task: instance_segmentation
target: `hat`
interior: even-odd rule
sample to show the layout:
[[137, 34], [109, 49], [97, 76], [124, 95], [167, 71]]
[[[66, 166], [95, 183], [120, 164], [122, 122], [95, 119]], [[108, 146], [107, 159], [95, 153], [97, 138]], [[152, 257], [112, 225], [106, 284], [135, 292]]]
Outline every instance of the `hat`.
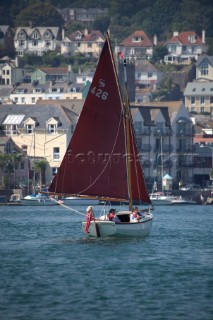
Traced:
[[117, 212], [116, 211], [116, 209], [112, 209], [114, 208], [110, 209], [109, 213]]
[[94, 209], [93, 208], [92, 206], [88, 206], [86, 210], [86, 212], [88, 212]]

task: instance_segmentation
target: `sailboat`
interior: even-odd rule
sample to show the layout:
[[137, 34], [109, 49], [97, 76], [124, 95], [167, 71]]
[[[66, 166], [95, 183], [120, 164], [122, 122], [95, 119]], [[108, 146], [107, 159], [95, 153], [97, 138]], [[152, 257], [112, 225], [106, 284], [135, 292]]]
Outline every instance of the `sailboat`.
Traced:
[[[90, 236], [102, 237], [111, 236], [144, 236], [150, 233], [153, 219], [152, 204], [146, 186], [145, 181], [138, 154], [131, 115], [129, 107], [127, 84], [126, 75], [123, 96], [121, 92], [108, 33], [106, 38], [92, 82], [75, 130], [64, 157], [57, 173], [49, 187], [49, 192], [53, 195], [57, 194], [75, 196], [84, 198], [97, 199], [101, 201], [129, 203], [129, 210], [120, 211], [115, 214], [120, 218], [120, 223], [108, 220], [106, 214], [99, 217], [92, 216], [90, 222], [82, 222], [82, 229]], [[150, 205], [144, 217], [136, 223], [130, 221], [130, 216], [133, 206], [133, 201], [138, 201], [142, 204]]]
[[154, 179], [153, 189], [151, 195], [150, 193], [150, 198], [153, 204], [156, 205], [167, 205], [172, 203], [173, 197], [172, 195], [165, 194], [163, 190], [163, 181], [165, 177], [164, 178], [163, 165], [163, 139], [162, 136], [160, 142], [161, 153], [157, 156], [157, 160], [160, 155], [161, 159], [161, 187], [162, 191], [157, 191], [157, 185], [156, 176]]

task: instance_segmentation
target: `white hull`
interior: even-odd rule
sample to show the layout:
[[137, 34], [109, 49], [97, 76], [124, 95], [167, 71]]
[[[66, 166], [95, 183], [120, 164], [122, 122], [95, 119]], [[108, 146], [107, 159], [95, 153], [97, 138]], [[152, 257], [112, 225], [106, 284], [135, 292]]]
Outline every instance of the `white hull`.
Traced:
[[76, 197], [66, 197], [68, 198], [63, 198], [62, 200], [64, 204], [64, 205], [68, 205], [72, 206], [77, 205], [81, 206], [82, 205], [88, 206], [90, 205], [94, 206], [92, 205], [97, 205], [99, 204], [99, 200], [93, 199], [82, 198]]
[[[100, 219], [96, 219], [96, 221], [91, 221], [89, 228], [89, 232], [88, 235], [94, 237], [101, 236], [99, 237], [118, 236], [143, 237], [147, 236], [150, 232], [152, 227], [153, 215], [152, 214], [148, 214], [145, 218], [142, 219], [138, 222], [126, 222], [116, 223], [112, 221], [108, 221]], [[82, 222], [82, 229], [85, 230], [86, 222]], [[119, 218], [119, 213], [117, 215]]]
[[49, 206], [58, 205], [57, 201], [54, 200], [45, 196], [39, 196], [41, 195], [33, 196], [29, 195], [24, 198], [20, 200], [21, 204], [25, 206]]
[[150, 199], [154, 205], [164, 205], [171, 204], [171, 203], [173, 199], [173, 197], [171, 196], [152, 195], [151, 194]]
[[183, 199], [174, 199], [171, 201], [171, 205], [193, 205], [197, 204], [195, 201]]

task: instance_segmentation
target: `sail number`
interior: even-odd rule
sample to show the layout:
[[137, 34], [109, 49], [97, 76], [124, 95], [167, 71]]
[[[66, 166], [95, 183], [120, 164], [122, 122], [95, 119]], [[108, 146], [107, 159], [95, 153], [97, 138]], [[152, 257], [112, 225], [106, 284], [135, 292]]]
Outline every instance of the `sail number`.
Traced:
[[99, 88], [94, 87], [91, 89], [91, 93], [95, 95], [97, 97], [103, 100], [107, 100], [108, 96], [108, 92], [104, 91], [103, 90]]

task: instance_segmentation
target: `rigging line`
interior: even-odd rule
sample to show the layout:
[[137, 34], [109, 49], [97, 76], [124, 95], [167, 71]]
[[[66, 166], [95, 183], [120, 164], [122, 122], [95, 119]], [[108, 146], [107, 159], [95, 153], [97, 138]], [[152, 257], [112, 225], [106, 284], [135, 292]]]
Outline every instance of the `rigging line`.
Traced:
[[64, 205], [61, 201], [61, 203], [56, 200], [57, 199], [51, 198], [54, 202], [58, 202], [56, 203], [63, 207], [71, 211], [73, 211], [81, 215], [85, 216], [85, 214], [79, 211], [74, 209], [71, 207]]
[[122, 119], [123, 115], [122, 109], [121, 112], [118, 128], [114, 144], [108, 160], [106, 164], [103, 169], [94, 181], [87, 187], [83, 190], [79, 192], [79, 194], [83, 193], [93, 186], [101, 176], [105, 170], [109, 163], [112, 157], [117, 141], [120, 129]]

